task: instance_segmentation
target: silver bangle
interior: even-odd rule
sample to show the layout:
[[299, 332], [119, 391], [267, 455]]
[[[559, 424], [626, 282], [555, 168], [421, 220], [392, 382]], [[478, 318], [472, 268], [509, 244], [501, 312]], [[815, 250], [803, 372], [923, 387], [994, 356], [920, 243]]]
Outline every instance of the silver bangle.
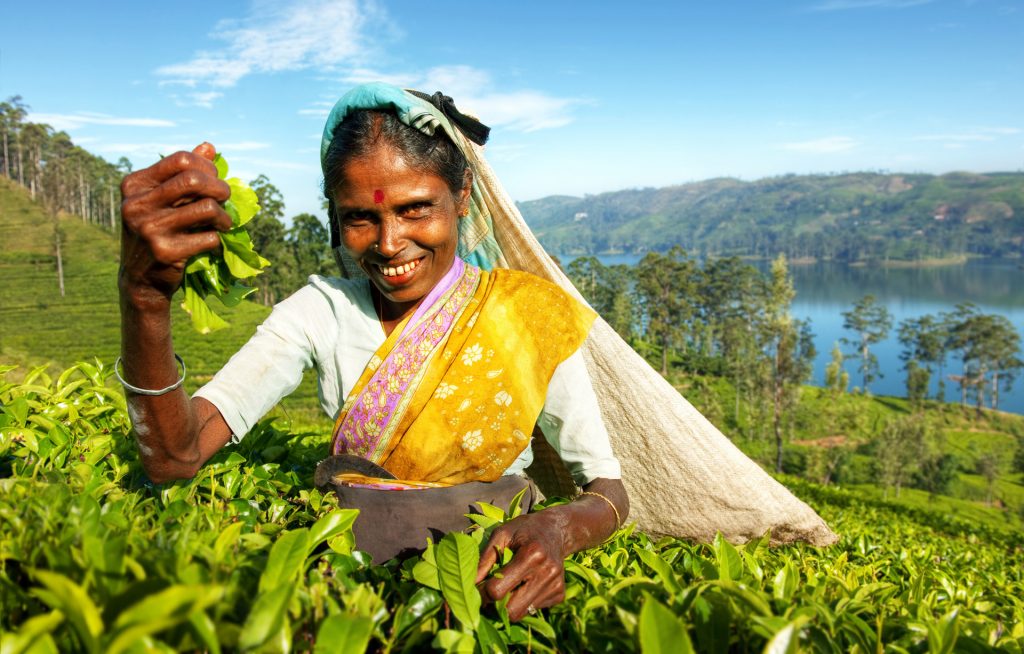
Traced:
[[158, 390], [145, 389], [132, 385], [124, 379], [120, 371], [122, 360], [120, 356], [116, 359], [114, 367], [114, 374], [125, 389], [139, 395], [154, 396], [160, 396], [181, 387], [185, 379], [187, 371], [185, 363], [181, 357], [175, 353], [174, 358], [181, 367], [180, 377], [174, 384]]

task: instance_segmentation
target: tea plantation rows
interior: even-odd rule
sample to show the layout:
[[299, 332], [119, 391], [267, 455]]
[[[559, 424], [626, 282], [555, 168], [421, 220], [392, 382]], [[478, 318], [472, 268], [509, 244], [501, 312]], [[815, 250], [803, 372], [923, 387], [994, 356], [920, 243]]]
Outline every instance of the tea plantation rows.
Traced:
[[448, 536], [417, 559], [375, 566], [354, 544], [350, 529], [355, 514], [310, 488], [313, 468], [325, 449], [324, 434], [290, 433], [265, 420], [240, 446], [224, 450], [191, 481], [152, 487], [140, 473], [121, 392], [109, 384], [109, 370], [81, 363], [53, 380], [40, 370], [16, 384], [0, 380], [0, 652], [297, 651], [603, 652], [770, 651], [881, 652], [1024, 651], [1024, 539], [1014, 533], [968, 524], [926, 509], [906, 509], [794, 480], [783, 480], [815, 507], [842, 537], [838, 545], [822, 550], [800, 545], [769, 549], [764, 539], [736, 547], [720, 540], [704, 545], [671, 538], [655, 540], [626, 527], [601, 547], [575, 555], [567, 563], [567, 601], [513, 624], [500, 606], [483, 606], [472, 582], [481, 541], [504, 516], [501, 510], [486, 506], [475, 533]]

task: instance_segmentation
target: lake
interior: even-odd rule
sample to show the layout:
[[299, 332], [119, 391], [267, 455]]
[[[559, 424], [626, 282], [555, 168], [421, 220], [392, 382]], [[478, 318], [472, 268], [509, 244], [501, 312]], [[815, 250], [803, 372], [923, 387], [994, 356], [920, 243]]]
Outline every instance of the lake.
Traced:
[[[1004, 315], [1024, 337], [1024, 271], [1017, 260], [972, 260], [963, 265], [916, 268], [893, 268], [878, 266], [854, 267], [837, 263], [822, 263], [790, 266], [796, 294], [792, 309], [794, 317], [811, 320], [817, 352], [812, 383], [823, 384], [825, 367], [830, 360], [832, 345], [844, 337], [853, 338], [854, 334], [843, 329], [842, 311], [849, 310], [855, 301], [869, 293], [885, 305], [893, 317], [893, 327], [887, 340], [874, 346], [883, 377], [872, 382], [870, 391], [877, 395], [905, 396], [905, 376], [899, 355], [902, 348], [897, 339], [897, 326], [903, 319], [952, 311], [957, 303], [972, 302], [984, 312]], [[1001, 392], [999, 409], [1024, 414], [1024, 377], [1016, 382], [1010, 392]], [[640, 259], [640, 255], [610, 255], [597, 257], [606, 265], [622, 263], [634, 266]], [[862, 384], [857, 368], [858, 361], [846, 361], [845, 367], [850, 374], [851, 388]], [[950, 401], [959, 401], [959, 387], [947, 379], [946, 398]], [[945, 367], [945, 374], [960, 373], [959, 361], [950, 356]], [[755, 262], [758, 268], [767, 271], [771, 262]], [[937, 393], [937, 375], [933, 375], [931, 395]], [[852, 347], [840, 345], [845, 355]], [[560, 257], [567, 264], [574, 257]]]

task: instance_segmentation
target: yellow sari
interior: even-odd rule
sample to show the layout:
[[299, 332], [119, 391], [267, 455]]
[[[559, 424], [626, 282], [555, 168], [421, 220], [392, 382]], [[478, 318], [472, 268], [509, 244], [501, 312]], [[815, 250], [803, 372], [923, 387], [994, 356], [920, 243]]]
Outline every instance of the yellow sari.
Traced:
[[596, 315], [558, 287], [529, 273], [504, 269], [487, 272], [459, 261], [462, 271], [456, 282], [424, 312], [418, 312], [412, 324], [399, 325], [373, 356], [346, 401], [336, 421], [332, 454], [353, 453], [377, 463], [401, 480], [448, 484], [497, 480], [528, 444], [535, 424], [544, 404], [548, 385], [556, 367], [580, 347]]

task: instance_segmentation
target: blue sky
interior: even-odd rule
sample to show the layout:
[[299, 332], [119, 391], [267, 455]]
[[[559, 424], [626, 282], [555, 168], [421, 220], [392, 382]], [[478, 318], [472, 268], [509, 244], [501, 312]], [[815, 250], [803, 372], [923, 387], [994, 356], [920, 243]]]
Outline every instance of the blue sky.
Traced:
[[142, 167], [164, 154], [210, 139], [245, 180], [265, 173], [284, 193], [288, 214], [320, 210], [317, 151], [324, 115], [336, 98], [358, 81], [382, 79], [430, 91], [443, 90], [495, 128], [488, 149], [490, 160], [515, 200], [674, 184], [720, 176], [754, 179], [773, 175], [870, 170], [921, 172], [1021, 170], [1024, 166], [1024, 0], [808, 0], [804, 2], [502, 2], [296, 1], [58, 3], [45, 1], [8, 3], [0, 45], [0, 98], [21, 94], [36, 120], [67, 131], [78, 144], [114, 162], [123, 155]]

